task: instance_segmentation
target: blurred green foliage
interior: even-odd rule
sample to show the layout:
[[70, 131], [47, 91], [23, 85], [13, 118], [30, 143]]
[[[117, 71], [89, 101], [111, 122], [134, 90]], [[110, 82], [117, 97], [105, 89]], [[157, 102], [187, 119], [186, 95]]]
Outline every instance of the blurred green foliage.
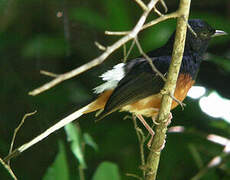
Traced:
[[67, 138], [71, 145], [71, 149], [73, 153], [78, 160], [81, 167], [84, 169], [87, 167], [85, 161], [82, 148], [82, 144], [81, 140], [80, 129], [76, 127], [71, 123], [68, 124], [64, 127], [67, 135]]
[[[4, 157], [8, 152], [13, 131], [20, 121], [21, 117], [27, 112], [38, 110], [37, 114], [26, 121], [17, 136], [15, 147], [27, 142], [63, 117], [91, 101], [94, 97], [92, 89], [101, 83], [99, 76], [102, 72], [121, 61], [123, 54], [122, 47], [110, 57], [105, 63], [40, 95], [33, 97], [26, 95], [29, 91], [52, 79], [39, 74], [40, 69], [44, 69], [59, 74], [71, 70], [89, 61], [102, 52], [93, 45], [95, 40], [104, 45], [110, 45], [120, 37], [108, 36], [104, 35], [104, 30], [117, 31], [123, 31], [130, 30], [135, 24], [142, 12], [135, 2], [131, 0], [115, 0], [111, 1], [105, 0], [96, 1], [82, 0], [39, 0], [25, 0], [21, 1], [13, 0], [0, 0], [0, 51], [1, 55], [0, 68], [0, 80], [1, 84], [0, 93], [0, 157]], [[126, 113], [114, 113], [99, 123], [94, 123], [95, 118], [93, 114], [80, 118], [80, 127], [73, 124], [66, 126], [66, 131], [60, 130], [12, 161], [11, 166], [18, 178], [23, 180], [40, 179], [48, 180], [53, 179], [79, 179], [79, 167], [87, 165], [87, 169], [81, 170], [86, 179], [100, 180], [107, 179], [134, 179], [125, 175], [127, 173], [142, 175], [139, 167], [140, 163], [139, 146], [131, 120], [122, 120]], [[197, 101], [188, 98], [185, 103], [188, 104], [183, 112], [179, 107], [173, 111], [174, 118], [171, 126], [179, 125], [185, 127], [185, 133], [168, 133], [166, 146], [162, 153], [158, 178], [160, 180], [180, 180], [189, 179], [199, 172], [212, 158], [222, 153], [223, 147], [207, 140], [206, 135], [211, 134], [217, 134], [226, 138], [230, 136], [229, 123], [221, 119], [213, 119], [202, 112]], [[212, 67], [207, 66], [201, 67], [198, 79], [199, 84], [208, 87], [208, 93], [214, 90], [226, 97], [230, 97], [230, 86], [229, 81], [230, 75], [230, 35], [212, 40], [208, 53], [205, 57], [206, 62], [213, 63]], [[193, 0], [191, 8], [190, 18], [202, 18], [216, 28], [230, 33], [230, 2], [226, 0], [201, 1]], [[163, 22], [140, 33], [139, 38], [144, 50], [149, 51], [164, 44], [174, 30], [176, 21], [174, 19]], [[212, 168], [203, 176], [202, 180], [230, 179], [230, 170], [229, 157], [227, 156], [221, 165], [216, 168]], [[178, 6], [178, 1], [168, 1], [166, 3], [170, 12], [176, 10]], [[8, 174], [1, 166], [0, 171], [0, 179], [10, 179]], [[129, 59], [139, 56], [138, 49], [134, 47]], [[149, 20], [157, 17], [153, 13], [148, 19]], [[68, 143], [67, 138], [71, 138], [72, 142]], [[85, 144], [90, 146], [93, 148], [85, 148]], [[127, 45], [127, 50], [130, 46], [130, 41]], [[163, 12], [162, 8], [158, 8]]]
[[46, 173], [43, 178], [43, 180], [68, 180], [69, 178], [68, 164], [66, 155], [64, 143], [60, 141], [59, 142], [59, 151], [53, 163], [48, 169]]
[[119, 176], [118, 166], [116, 164], [109, 162], [104, 162], [100, 164], [93, 177], [92, 180], [109, 180], [107, 179], [114, 180], [120, 180], [120, 174]]
[[37, 56], [44, 57], [56, 58], [57, 57], [64, 56], [66, 52], [67, 45], [65, 40], [63, 37], [62, 39], [58, 37], [53, 37], [42, 35], [38, 35], [37, 37], [33, 38], [26, 44], [25, 45], [22, 51], [22, 56], [24, 56], [26, 58], [32, 58]]

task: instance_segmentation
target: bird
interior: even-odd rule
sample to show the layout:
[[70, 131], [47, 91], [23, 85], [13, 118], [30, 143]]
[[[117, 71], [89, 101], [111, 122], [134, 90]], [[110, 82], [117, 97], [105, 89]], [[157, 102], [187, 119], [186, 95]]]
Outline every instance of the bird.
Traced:
[[[154, 135], [154, 132], [145, 120], [144, 117], [151, 117], [156, 124], [154, 120], [158, 113], [160, 108], [162, 95], [160, 93], [165, 83], [161, 76], [152, 69], [147, 59], [141, 56], [125, 63], [120, 63], [116, 65], [110, 70], [104, 73], [100, 76], [104, 82], [104, 83], [94, 88], [94, 92], [98, 95], [97, 98], [90, 103], [66, 117], [51, 127], [35, 138], [16, 149], [3, 160], [6, 161], [19, 154], [46, 137], [50, 134], [64, 126], [68, 123], [80, 117], [85, 114], [97, 111], [96, 115], [98, 120], [102, 119], [117, 110], [130, 112], [136, 116], [150, 133], [151, 137], [147, 145], [150, 146]], [[216, 30], [203, 20], [199, 19], [192, 19], [188, 21], [188, 25], [183, 56], [175, 91], [171, 109], [174, 109], [178, 104], [184, 100], [189, 90], [195, 82], [204, 54], [207, 50], [209, 42], [212, 38], [217, 36], [226, 35], [227, 33], [221, 30]], [[156, 68], [166, 77], [171, 61], [174, 41], [175, 37], [175, 31], [170, 37], [166, 44], [159, 48], [146, 53], [149, 57]], [[169, 117], [169, 121], [173, 117]]]
[[[96, 100], [89, 104], [87, 110], [84, 111], [83, 114], [89, 113], [94, 111], [98, 111], [97, 116], [99, 120], [117, 110], [123, 111], [127, 111], [136, 115], [152, 136], [148, 144], [150, 146], [152, 138], [155, 134], [143, 117], [151, 117], [156, 124], [155, 119], [159, 111], [161, 103], [162, 94], [160, 93], [163, 87], [165, 82], [159, 75], [159, 74], [152, 69], [147, 59], [143, 57], [138, 57], [138, 58], [131, 60], [126, 63], [120, 63], [116, 65], [110, 70], [99, 76], [106, 82], [94, 88], [94, 92], [99, 95]], [[185, 43], [184, 52], [174, 95], [174, 99], [172, 103], [171, 109], [174, 109], [178, 104], [178, 102], [182, 102], [185, 98], [189, 90], [195, 82], [204, 53], [207, 51], [208, 45], [211, 39], [217, 36], [226, 35], [227, 33], [221, 30], [216, 30], [203, 20], [199, 19], [192, 19], [187, 22], [191, 28], [188, 28]], [[164, 46], [147, 53], [155, 67], [167, 78], [167, 73], [171, 61], [174, 41], [175, 37], [175, 32], [174, 32]], [[169, 120], [170, 122], [171, 117], [170, 115]]]

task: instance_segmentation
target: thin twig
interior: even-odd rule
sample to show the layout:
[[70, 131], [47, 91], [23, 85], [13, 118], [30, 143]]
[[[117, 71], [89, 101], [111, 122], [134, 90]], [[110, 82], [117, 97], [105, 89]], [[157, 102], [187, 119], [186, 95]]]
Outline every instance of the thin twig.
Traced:
[[[143, 25], [143, 27], [142, 27], [141, 31], [157, 24], [168, 19], [175, 18], [179, 17], [181, 13], [180, 11], [174, 11], [176, 12], [171, 12], [173, 13], [163, 15], [158, 18], [151, 21]], [[126, 35], [130, 33], [130, 31], [119, 31], [121, 32], [115, 31], [117, 32], [111, 31], [105, 31], [106, 36], [107, 35], [111, 35], [120, 36]], [[153, 10], [155, 7], [154, 5]]]
[[155, 13], [159, 16], [163, 16], [163, 15], [155, 6], [153, 9]]
[[[136, 117], [133, 113], [132, 120], [133, 118], [134, 129], [135, 129], [139, 144], [140, 151], [141, 161], [141, 166], [143, 167], [145, 166], [145, 162], [144, 149], [144, 144], [146, 140], [146, 137], [145, 137], [143, 132], [142, 131], [137, 125]], [[145, 170], [142, 170], [143, 174], [143, 179], [145, 176]]]
[[35, 144], [41, 141], [48, 136], [59, 129], [63, 127], [67, 124], [78, 118], [83, 115], [83, 112], [87, 110], [88, 110], [88, 108], [91, 104], [88, 105], [78, 110], [64, 118], [57, 123], [51, 127], [47, 129], [42, 133], [30, 141], [24, 144], [17, 148], [4, 158], [4, 161], [7, 161], [12, 158], [20, 154], [31, 147]]
[[127, 53], [125, 59], [124, 57], [124, 62], [126, 62], [135, 44], [135, 40], [133, 40], [129, 49]]
[[[173, 100], [181, 106], [182, 110], [184, 110], [184, 108], [186, 105], [186, 104], [177, 99], [174, 95], [166, 91], [167, 90], [163, 88], [160, 92], [161, 95], [166, 95], [170, 96]], [[168, 75], [166, 74], [168, 73], [164, 74], [164, 76]]]
[[130, 173], [126, 173], [125, 175], [131, 177], [141, 180], [142, 180], [144, 179], [135, 174]]
[[184, 108], [186, 105], [186, 104], [177, 99], [174, 95], [168, 92], [164, 89], [163, 88], [160, 92], [161, 95], [168, 95], [169, 96], [176, 102], [181, 106], [182, 110], [184, 110]]
[[123, 62], [126, 62], [127, 60], [127, 51], [126, 44], [124, 44], [123, 47], [123, 55], [124, 59], [123, 57]]
[[41, 70], [40, 73], [41, 74], [51, 77], [54, 77], [55, 78], [59, 76], [59, 75], [54, 73], [43, 70]]
[[[34, 112], [28, 113], [25, 114], [22, 119], [18, 126], [15, 128], [11, 142], [10, 149], [9, 150], [9, 154], [12, 152], [15, 140], [17, 133], [21, 127], [23, 125], [26, 118], [35, 114], [37, 111], [35, 110]], [[8, 160], [7, 164], [10, 165], [10, 160]]]
[[167, 20], [167, 19], [176, 18], [180, 16], [180, 11], [175, 11], [175, 12], [161, 16], [156, 19], [154, 19], [154, 20], [147, 23], [142, 27], [142, 31], [143, 30], [150, 27], [155, 25], [159, 23], [160, 22]]
[[139, 0], [133, 0], [145, 11], [149, 10], [148, 9], [148, 8], [143, 1]]
[[186, 105], [186, 104], [177, 99], [173, 94], [169, 94], [170, 97], [181, 106], [182, 110], [184, 110], [184, 108]]
[[106, 36], [107, 35], [110, 35], [121, 36], [129, 34], [131, 32], [127, 31], [116, 32], [110, 31], [105, 31]]
[[98, 48], [99, 49], [103, 51], [107, 50], [105, 49], [107, 48], [99, 43], [100, 42], [95, 41], [95, 44]]
[[190, 30], [195, 37], [197, 37], [197, 35], [195, 31], [194, 31], [188, 22], [187, 23], [188, 29]]
[[9, 165], [7, 165], [0, 157], [0, 162], [9, 173], [14, 180], [17, 180], [17, 178], [12, 170]]
[[151, 58], [144, 52], [139, 42], [138, 37], [136, 37], [135, 40], [137, 46], [139, 51], [144, 58], [148, 61], [153, 71], [157, 73], [156, 74], [160, 76], [165, 82], [166, 80], [166, 79], [162, 73], [157, 69], [153, 63]]
[[165, 2], [163, 1], [165, 0], [161, 0], [158, 2], [160, 2], [164, 9], [164, 12], [167, 13], [168, 12], [168, 8]]
[[[66, 80], [74, 77], [96, 66], [100, 64], [111, 54], [117, 49], [130, 40], [135, 38], [136, 36], [140, 31], [145, 29], [158, 23], [166, 20], [171, 18], [175, 18], [179, 16], [180, 16], [180, 11], [178, 11], [160, 17], [144, 25], [144, 23], [148, 15], [157, 2], [158, 1], [151, 0], [151, 1], [148, 5], [148, 11], [144, 12], [135, 26], [132, 31], [123, 32], [124, 37], [123, 37], [117, 41], [112, 45], [107, 47], [105, 51], [99, 56], [88, 63], [85, 64], [77, 68], [65, 73], [60, 75], [56, 78], [49, 82], [29, 92], [29, 96], [30, 95], [34, 96], [43, 92], [49, 89]], [[126, 33], [129, 32], [128, 34]]]
[[196, 33], [192, 28], [188, 22], [187, 20], [186, 22], [186, 20], [183, 16], [183, 18], [185, 21], [187, 25], [188, 28], [193, 35], [197, 38], [197, 34]]

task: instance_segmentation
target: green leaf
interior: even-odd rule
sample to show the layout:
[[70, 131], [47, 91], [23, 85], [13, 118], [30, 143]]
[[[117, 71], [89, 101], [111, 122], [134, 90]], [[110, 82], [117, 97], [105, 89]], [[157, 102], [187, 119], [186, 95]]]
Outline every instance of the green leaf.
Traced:
[[65, 149], [64, 145], [62, 141], [60, 141], [58, 142], [59, 146], [59, 153], [58, 153], [54, 162], [48, 169], [44, 177], [43, 176], [43, 180], [69, 180], [69, 176], [68, 165], [66, 155]]
[[89, 8], [85, 8], [81, 7], [83, 8], [75, 8], [71, 10], [70, 15], [71, 19], [84, 23], [88, 23], [87, 24], [98, 29], [104, 30], [105, 29], [107, 24], [105, 18], [97, 12]]
[[230, 63], [229, 59], [223, 58], [225, 57], [216, 56], [212, 54], [210, 54], [210, 60], [219, 65], [220, 67], [221, 65], [221, 68], [229, 72], [230, 72]]
[[85, 84], [78, 82], [71, 82], [64, 88], [68, 89], [68, 91], [69, 99], [73, 102], [79, 103], [80, 102], [84, 103], [86, 101], [91, 98], [91, 97], [87, 90], [85, 86]]
[[112, 1], [104, 0], [97, 1], [103, 9], [104, 8], [106, 12], [102, 14], [97, 13], [99, 12], [98, 10], [94, 10], [88, 7], [75, 8], [71, 9], [70, 14], [71, 19], [80, 22], [85, 23], [91, 26], [104, 31], [106, 29], [112, 29], [113, 31], [120, 30], [118, 31], [125, 30], [129, 30], [132, 26], [132, 16], [130, 12], [131, 11], [129, 3], [125, 1], [121, 0], [114, 0]]
[[143, 35], [140, 36], [140, 40], [142, 47], [148, 51], [152, 51], [151, 50], [159, 47], [165, 44], [175, 29], [176, 26], [175, 21], [171, 20], [170, 21], [166, 21], [158, 24], [152, 28], [147, 29], [143, 34]]
[[84, 133], [83, 135], [84, 141], [86, 144], [90, 146], [96, 151], [98, 150], [98, 146], [93, 139], [92, 136], [87, 133]]
[[92, 180], [120, 180], [121, 178], [119, 173], [118, 166], [116, 164], [109, 162], [105, 162], [107, 161], [103, 162], [102, 162], [97, 169], [93, 176]]
[[64, 56], [68, 47], [66, 42], [63, 38], [46, 36], [47, 35], [37, 35], [36, 37], [32, 38], [29, 42], [25, 44], [24, 48], [22, 50], [22, 55], [25, 57], [30, 57], [28, 58], [34, 57], [38, 57], [36, 56], [43, 57], [57, 57]]
[[100, 0], [101, 3], [104, 7], [106, 11], [106, 16], [108, 20], [107, 23], [109, 24], [109, 28], [113, 30], [114, 31], [125, 31], [129, 30], [132, 26], [132, 18], [130, 6], [129, 1], [119, 0], [114, 0], [110, 1], [106, 0]]
[[86, 168], [86, 164], [84, 159], [84, 155], [81, 147], [82, 142], [81, 140], [81, 136], [80, 129], [72, 123], [67, 124], [65, 127], [64, 126], [68, 139], [69, 142], [70, 140], [71, 148], [71, 149], [73, 153], [78, 160], [80, 164], [83, 167], [81, 168]]

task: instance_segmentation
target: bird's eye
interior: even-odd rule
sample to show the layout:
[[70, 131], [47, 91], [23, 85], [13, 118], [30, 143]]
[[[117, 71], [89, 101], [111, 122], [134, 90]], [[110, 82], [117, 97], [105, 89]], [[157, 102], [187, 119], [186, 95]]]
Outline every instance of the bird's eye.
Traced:
[[201, 32], [200, 35], [202, 37], [207, 37], [208, 35], [208, 33], [206, 32]]

